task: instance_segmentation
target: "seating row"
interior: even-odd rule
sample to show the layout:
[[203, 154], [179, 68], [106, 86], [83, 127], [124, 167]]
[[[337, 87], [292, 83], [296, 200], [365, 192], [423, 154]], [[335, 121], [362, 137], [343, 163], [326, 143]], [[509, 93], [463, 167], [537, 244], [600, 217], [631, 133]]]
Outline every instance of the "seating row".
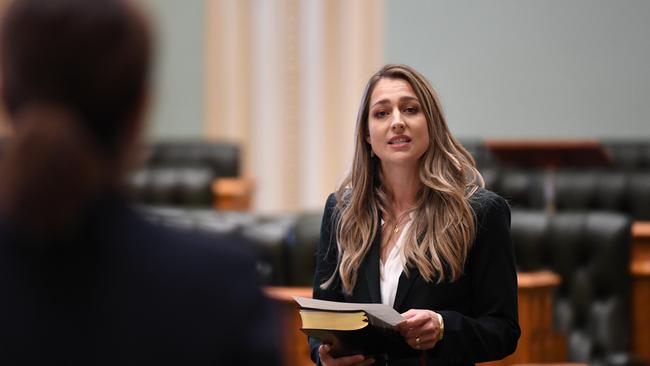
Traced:
[[[624, 171], [650, 171], [650, 140], [614, 140], [602, 139], [600, 144], [611, 161], [607, 168]], [[502, 165], [500, 162], [489, 149], [485, 141], [479, 140], [463, 140], [462, 143], [470, 152], [474, 157], [477, 163], [480, 168], [488, 168]], [[520, 140], [523, 145], [528, 140]], [[553, 140], [548, 140], [548, 142], [553, 142]]]
[[[611, 164], [595, 167], [559, 167], [552, 172], [551, 180], [554, 187], [554, 207], [559, 210], [605, 210], [625, 213], [637, 220], [650, 220], [650, 141], [603, 141], [602, 146], [605, 152], [611, 159]], [[483, 141], [464, 141], [463, 143], [474, 157], [485, 179], [487, 187], [503, 196], [513, 207], [544, 209], [549, 194], [547, 184], [550, 172], [539, 167], [508, 165], [497, 160]]]
[[[151, 144], [147, 148], [143, 166], [131, 177], [131, 186], [135, 199], [143, 204], [191, 207], [212, 207], [215, 203], [215, 180], [221, 177], [240, 177], [240, 153], [237, 145], [223, 142], [170, 141]], [[558, 169], [553, 176], [555, 191], [555, 205], [558, 210], [605, 210], [625, 213], [637, 220], [650, 220], [650, 141], [603, 141], [602, 145], [612, 160], [612, 164], [603, 167], [585, 168], [567, 167]], [[513, 207], [544, 209], [546, 201], [545, 184], [548, 178], [545, 171], [539, 168], [509, 166], [498, 161], [482, 141], [462, 141], [475, 158], [489, 188], [506, 198]]]
[[[551, 216], [539, 211], [514, 209], [512, 216], [512, 235], [516, 253], [518, 270], [525, 272], [549, 269], [560, 275], [561, 280], [554, 302], [555, 326], [567, 338], [567, 357], [569, 361], [609, 365], [621, 365], [634, 364], [635, 357], [630, 352], [630, 280], [628, 268], [630, 249], [630, 221], [625, 215], [611, 212], [564, 212]], [[268, 216], [200, 210], [163, 209], [147, 207], [142, 209], [151, 219], [169, 225], [206, 230], [222, 233], [236, 233], [249, 239], [258, 257], [258, 269], [265, 285], [284, 286], [311, 286], [314, 271], [315, 249], [319, 239], [321, 213], [306, 213], [294, 215]]]

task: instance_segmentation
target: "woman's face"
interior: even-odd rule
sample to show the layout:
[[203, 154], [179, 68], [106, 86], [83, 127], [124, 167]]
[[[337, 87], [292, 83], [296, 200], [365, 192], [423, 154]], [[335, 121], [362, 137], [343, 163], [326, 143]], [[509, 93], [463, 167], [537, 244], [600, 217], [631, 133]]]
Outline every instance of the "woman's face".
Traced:
[[370, 97], [369, 105], [368, 126], [369, 133], [366, 137], [367, 142], [371, 145], [373, 151], [379, 158], [384, 166], [396, 164], [403, 165], [411, 165], [417, 163], [429, 147], [429, 135], [427, 125], [427, 121], [420, 104], [411, 86], [407, 81], [400, 79], [381, 78], [377, 83]]

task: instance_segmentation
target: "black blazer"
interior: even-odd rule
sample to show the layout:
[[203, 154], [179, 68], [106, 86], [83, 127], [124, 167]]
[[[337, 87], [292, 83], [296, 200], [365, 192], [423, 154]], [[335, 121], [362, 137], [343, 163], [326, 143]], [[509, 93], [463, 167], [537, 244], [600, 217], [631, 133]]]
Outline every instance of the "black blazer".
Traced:
[[[477, 227], [476, 236], [465, 265], [463, 277], [454, 282], [426, 282], [415, 268], [410, 269], [410, 278], [403, 272], [399, 280], [394, 307], [400, 314], [410, 309], [429, 309], [440, 313], [444, 320], [444, 338], [432, 349], [421, 354], [415, 353], [416, 358], [389, 362], [395, 365], [419, 365], [418, 357], [424, 356], [427, 364], [444, 365], [462, 365], [500, 359], [514, 352], [520, 335], [517, 306], [517, 281], [513, 248], [510, 235], [510, 210], [504, 199], [489, 191], [480, 188], [471, 199], [471, 204], [476, 216]], [[359, 269], [358, 279], [351, 295], [344, 294], [338, 280], [334, 288], [323, 290], [319, 285], [326, 281], [336, 269], [337, 249], [333, 227], [336, 216], [335, 207], [336, 201], [333, 193], [327, 200], [321, 228], [321, 239], [317, 251], [317, 261], [313, 294], [314, 298], [337, 301], [381, 303], [379, 279], [380, 231]], [[310, 338], [311, 356], [314, 361], [318, 361], [318, 349], [320, 342]]]
[[74, 365], [238, 365], [279, 364], [278, 328], [268, 302], [259, 289], [253, 258], [248, 255], [241, 240], [175, 230], [150, 223], [118, 199], [108, 197], [91, 207], [74, 231], [60, 237], [41, 237], [0, 219], [0, 363], [6, 365], [57, 364]]

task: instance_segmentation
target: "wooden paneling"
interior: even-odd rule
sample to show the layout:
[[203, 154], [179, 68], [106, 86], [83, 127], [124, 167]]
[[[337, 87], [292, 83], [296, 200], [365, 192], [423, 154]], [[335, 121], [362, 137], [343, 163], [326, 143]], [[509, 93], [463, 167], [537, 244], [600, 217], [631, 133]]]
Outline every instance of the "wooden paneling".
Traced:
[[634, 353], [642, 359], [646, 364], [650, 364], [650, 257], [650, 221], [643, 222], [635, 222], [632, 227], [632, 253], [630, 267], [632, 278], [632, 346]]

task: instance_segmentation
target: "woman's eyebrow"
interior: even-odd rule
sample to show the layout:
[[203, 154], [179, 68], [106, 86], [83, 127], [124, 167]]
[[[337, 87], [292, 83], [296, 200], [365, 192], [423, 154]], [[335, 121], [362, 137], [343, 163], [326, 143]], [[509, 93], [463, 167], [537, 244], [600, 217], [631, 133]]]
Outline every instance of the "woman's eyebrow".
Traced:
[[400, 98], [400, 102], [409, 101], [414, 101], [419, 102], [418, 98], [413, 96], [404, 96]]
[[390, 104], [390, 100], [386, 98], [387, 99], [382, 99], [374, 103], [369, 107], [372, 108], [378, 105], [389, 104]]
[[[374, 103], [370, 106], [370, 110], [371, 109], [377, 105], [390, 104], [390, 100], [388, 98], [384, 98]], [[399, 98], [399, 102], [410, 101], [414, 101], [419, 102], [418, 98], [413, 96], [403, 96]]]

